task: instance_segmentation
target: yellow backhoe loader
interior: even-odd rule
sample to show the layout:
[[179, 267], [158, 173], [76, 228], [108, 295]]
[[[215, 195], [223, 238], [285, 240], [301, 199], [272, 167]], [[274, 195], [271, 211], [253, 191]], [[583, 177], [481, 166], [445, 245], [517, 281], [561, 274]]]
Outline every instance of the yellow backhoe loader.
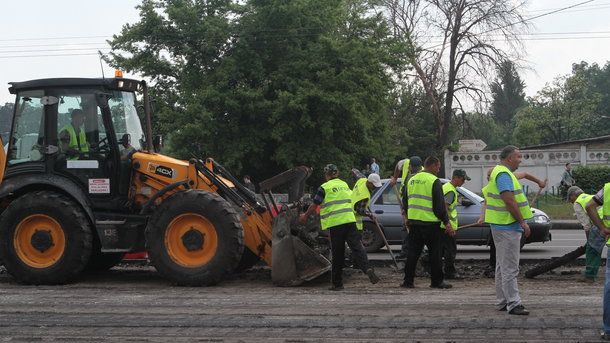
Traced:
[[[263, 195], [257, 196], [242, 185], [226, 170], [212, 158], [183, 161], [159, 154], [160, 135], [153, 138], [149, 97], [146, 82], [118, 76], [114, 78], [96, 79], [72, 78], [43, 79], [11, 83], [10, 92], [16, 96], [11, 133], [0, 154], [0, 258], [7, 270], [18, 282], [26, 284], [60, 284], [72, 281], [85, 269], [107, 269], [118, 263], [126, 252], [147, 251], [151, 262], [161, 275], [179, 285], [214, 285], [231, 273], [248, 268], [261, 259], [272, 267], [273, 283], [283, 286], [292, 286], [317, 277], [330, 269], [330, 263], [297, 238], [299, 227], [295, 225], [304, 182], [311, 171], [305, 167], [298, 167], [260, 184]], [[280, 208], [272, 198], [271, 189], [286, 183], [290, 184], [290, 202]], [[142, 105], [138, 106], [136, 94], [140, 95]]]

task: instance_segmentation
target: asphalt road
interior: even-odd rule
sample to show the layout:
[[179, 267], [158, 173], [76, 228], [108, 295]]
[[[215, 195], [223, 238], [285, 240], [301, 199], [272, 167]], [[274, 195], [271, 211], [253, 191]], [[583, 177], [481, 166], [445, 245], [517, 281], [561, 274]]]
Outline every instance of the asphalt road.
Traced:
[[[521, 259], [547, 259], [553, 257], [559, 257], [577, 248], [585, 243], [585, 236], [583, 230], [552, 230], [552, 241], [543, 243], [534, 243], [525, 245], [521, 253]], [[489, 246], [458, 245], [458, 250], [457, 259], [489, 259]], [[389, 260], [390, 258], [386, 248], [378, 253], [369, 254], [369, 258], [373, 260]], [[394, 253], [400, 253], [400, 245], [392, 245], [391, 247]], [[606, 256], [605, 251], [602, 256]]]

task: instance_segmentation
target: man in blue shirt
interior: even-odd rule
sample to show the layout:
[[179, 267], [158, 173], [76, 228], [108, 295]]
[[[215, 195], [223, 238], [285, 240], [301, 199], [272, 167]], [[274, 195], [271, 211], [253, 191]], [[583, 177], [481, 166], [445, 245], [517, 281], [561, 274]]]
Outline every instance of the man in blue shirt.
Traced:
[[380, 168], [378, 164], [376, 162], [375, 158], [371, 158], [371, 163], [370, 168], [371, 174], [375, 174], [380, 175]]

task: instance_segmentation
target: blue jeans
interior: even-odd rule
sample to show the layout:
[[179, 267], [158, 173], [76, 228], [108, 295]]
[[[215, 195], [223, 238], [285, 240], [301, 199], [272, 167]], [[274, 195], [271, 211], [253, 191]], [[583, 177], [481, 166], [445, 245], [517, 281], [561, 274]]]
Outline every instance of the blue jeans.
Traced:
[[604, 282], [604, 333], [610, 333], [610, 255], [609, 253], [607, 258], [606, 256], [606, 279]]

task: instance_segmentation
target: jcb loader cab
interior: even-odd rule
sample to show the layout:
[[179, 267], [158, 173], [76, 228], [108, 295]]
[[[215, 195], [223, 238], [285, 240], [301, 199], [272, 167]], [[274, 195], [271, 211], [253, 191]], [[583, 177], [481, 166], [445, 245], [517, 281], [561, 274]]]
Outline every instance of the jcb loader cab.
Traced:
[[[61, 284], [71, 280], [85, 269], [97, 270], [111, 268], [128, 252], [147, 251], [152, 263], [163, 276], [180, 285], [214, 285], [234, 270], [248, 268], [261, 258], [272, 267], [273, 282], [279, 285], [295, 285], [316, 277], [329, 269], [329, 263], [292, 234], [300, 229], [295, 226], [298, 204], [284, 206], [277, 216], [270, 209], [276, 205], [271, 197], [271, 188], [286, 182], [293, 182], [291, 200], [296, 201], [302, 194], [302, 186], [310, 171], [301, 166], [265, 182], [263, 189], [267, 194], [259, 198], [237, 182], [234, 177], [213, 159], [181, 161], [155, 152], [146, 82], [118, 77], [109, 79], [45, 79], [11, 83], [9, 90], [16, 98], [12, 127], [9, 140], [0, 152], [0, 258], [9, 273], [19, 282], [27, 284]], [[138, 112], [139, 107], [145, 124], [143, 129]], [[138, 107], [136, 93], [144, 105]]]

